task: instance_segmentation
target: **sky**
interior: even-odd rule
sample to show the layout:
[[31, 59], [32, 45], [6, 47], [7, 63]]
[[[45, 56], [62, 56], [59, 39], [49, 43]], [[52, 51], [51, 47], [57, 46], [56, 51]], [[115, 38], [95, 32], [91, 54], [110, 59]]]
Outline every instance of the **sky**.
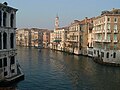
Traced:
[[42, 28], [52, 30], [54, 29], [54, 24], [56, 15], [60, 16], [59, 17], [59, 21], [60, 25], [58, 26], [62, 27], [67, 26], [72, 22], [75, 20], [81, 20], [87, 17], [89, 18], [98, 16], [102, 13], [100, 12], [106, 10], [111, 10], [113, 8], [119, 8], [120, 10], [120, 0], [0, 0], [0, 3], [6, 2], [9, 4], [7, 5], [18, 9], [16, 18], [16, 24], [18, 29], [21, 28]]

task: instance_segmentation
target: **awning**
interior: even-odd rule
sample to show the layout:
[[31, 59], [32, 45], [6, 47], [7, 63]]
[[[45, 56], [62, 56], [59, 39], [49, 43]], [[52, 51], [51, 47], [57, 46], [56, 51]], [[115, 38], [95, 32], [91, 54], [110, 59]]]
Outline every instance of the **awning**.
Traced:
[[52, 42], [61, 42], [61, 40], [55, 40]]

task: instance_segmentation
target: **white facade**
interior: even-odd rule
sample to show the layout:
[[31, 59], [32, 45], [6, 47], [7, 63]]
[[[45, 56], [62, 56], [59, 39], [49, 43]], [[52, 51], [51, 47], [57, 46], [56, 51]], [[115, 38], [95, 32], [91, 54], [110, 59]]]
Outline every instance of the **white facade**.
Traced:
[[16, 27], [16, 13], [17, 9], [15, 9], [6, 5], [7, 4], [1, 4], [0, 2], [0, 81], [4, 80], [8, 78], [14, 77], [14, 76], [18, 75], [18, 68], [16, 58], [17, 53], [16, 50], [16, 39], [15, 41], [16, 35], [16, 31], [15, 33]]

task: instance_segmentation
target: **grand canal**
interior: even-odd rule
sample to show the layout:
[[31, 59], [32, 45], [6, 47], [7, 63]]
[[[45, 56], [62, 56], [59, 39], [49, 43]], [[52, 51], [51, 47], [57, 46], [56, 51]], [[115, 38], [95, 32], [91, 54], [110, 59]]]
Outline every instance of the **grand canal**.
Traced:
[[115, 67], [103, 66], [93, 62], [92, 58], [87, 57], [83, 56], [70, 55], [63, 52], [55, 51], [44, 49], [41, 50], [41, 52], [34, 48], [20, 47], [18, 47], [18, 59], [21, 66], [25, 74], [25, 80], [18, 83], [17, 85], [17, 89], [22, 90], [120, 90], [120, 69], [119, 67]]

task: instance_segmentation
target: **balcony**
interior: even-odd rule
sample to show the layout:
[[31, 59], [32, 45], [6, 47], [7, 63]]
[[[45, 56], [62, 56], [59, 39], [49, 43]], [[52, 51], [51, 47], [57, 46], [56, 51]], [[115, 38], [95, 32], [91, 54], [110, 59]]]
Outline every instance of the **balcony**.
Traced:
[[117, 40], [113, 40], [114, 43], [117, 43], [119, 41]]
[[112, 41], [110, 40], [103, 40], [104, 43], [110, 43]]
[[100, 30], [96, 30], [95, 33], [102, 33], [102, 31]]
[[101, 42], [103, 41], [99, 39], [97, 39], [93, 41], [97, 42]]
[[78, 40], [71, 40], [67, 39], [66, 41], [71, 42], [78, 42]]

